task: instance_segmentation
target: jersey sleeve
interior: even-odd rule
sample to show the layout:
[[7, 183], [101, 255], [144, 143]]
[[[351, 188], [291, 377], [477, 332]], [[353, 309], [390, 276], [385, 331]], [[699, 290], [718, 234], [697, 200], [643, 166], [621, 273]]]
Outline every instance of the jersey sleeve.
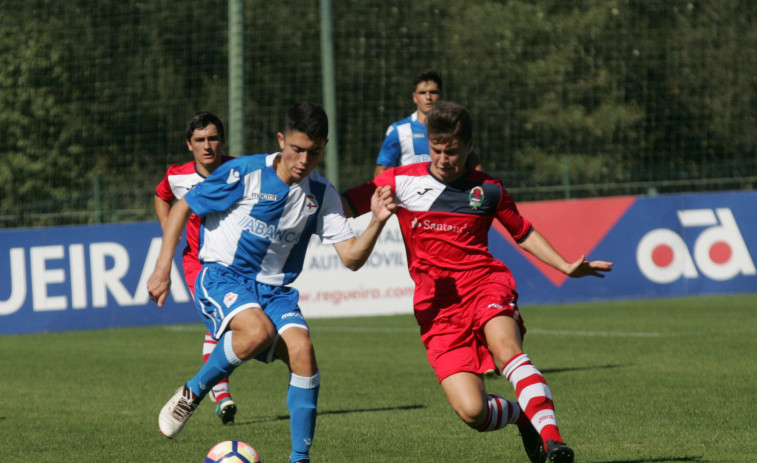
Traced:
[[236, 158], [221, 165], [204, 181], [188, 192], [184, 197], [193, 212], [199, 216], [204, 216], [210, 213], [224, 211], [228, 209], [243, 196], [245, 189], [245, 183], [244, 158]]
[[160, 183], [157, 185], [155, 195], [168, 202], [173, 202], [176, 198], [173, 192], [169, 182], [169, 176], [174, 166], [170, 166], [166, 173], [166, 174]]
[[496, 217], [508, 231], [516, 242], [521, 243], [528, 235], [532, 229], [532, 224], [525, 218], [521, 216], [514, 201], [507, 191], [500, 185], [501, 191], [500, 201], [497, 208]]
[[357, 217], [371, 211], [371, 198], [376, 189], [381, 186], [389, 185], [394, 193], [396, 192], [395, 183], [394, 169], [388, 169], [370, 181], [343, 192], [343, 196], [351, 207], [354, 216]]
[[319, 221], [317, 233], [320, 237], [323, 244], [334, 244], [354, 237], [354, 233], [345, 216], [343, 210], [341, 200], [336, 190], [333, 186], [329, 185], [324, 195], [322, 212]]
[[393, 125], [388, 128], [381, 148], [377, 157], [376, 164], [391, 167], [397, 166], [401, 155], [401, 147], [399, 139], [398, 132]]

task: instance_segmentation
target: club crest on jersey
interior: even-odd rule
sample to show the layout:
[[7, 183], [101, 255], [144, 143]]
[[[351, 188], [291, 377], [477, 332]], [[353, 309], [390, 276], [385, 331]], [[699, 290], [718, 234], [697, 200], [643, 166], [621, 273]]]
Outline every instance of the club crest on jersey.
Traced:
[[228, 292], [224, 297], [223, 301], [226, 306], [229, 307], [237, 300], [238, 296], [238, 294], [232, 292]]
[[484, 201], [484, 191], [482, 187], [477, 186], [470, 190], [469, 197], [469, 206], [474, 209], [478, 209]]
[[309, 193], [306, 197], [305, 202], [305, 212], [307, 215], [311, 215], [315, 213], [318, 209], [318, 204], [316, 200], [314, 195], [310, 194]]

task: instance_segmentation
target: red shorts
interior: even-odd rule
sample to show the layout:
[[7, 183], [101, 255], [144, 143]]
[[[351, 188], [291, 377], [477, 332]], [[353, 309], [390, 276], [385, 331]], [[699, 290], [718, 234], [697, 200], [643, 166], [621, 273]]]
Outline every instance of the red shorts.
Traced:
[[196, 255], [194, 255], [185, 251], [183, 258], [183, 266], [185, 281], [189, 289], [192, 296], [194, 296], [194, 291], [195, 281], [199, 273], [202, 269], [202, 265], [199, 261]]
[[[486, 341], [483, 330], [484, 325], [495, 316], [503, 315], [514, 319], [518, 324], [523, 336], [526, 331], [523, 321], [517, 307], [517, 294], [513, 288], [495, 274], [490, 273], [483, 281], [477, 280], [475, 284], [465, 284], [452, 278], [444, 278], [445, 291], [442, 295], [437, 289], [433, 298], [425, 302], [415, 302], [415, 314], [421, 329], [421, 338], [427, 350], [427, 357], [440, 382], [450, 375], [461, 372], [482, 373], [497, 368]], [[460, 291], [460, 288], [471, 288], [466, 292]]]

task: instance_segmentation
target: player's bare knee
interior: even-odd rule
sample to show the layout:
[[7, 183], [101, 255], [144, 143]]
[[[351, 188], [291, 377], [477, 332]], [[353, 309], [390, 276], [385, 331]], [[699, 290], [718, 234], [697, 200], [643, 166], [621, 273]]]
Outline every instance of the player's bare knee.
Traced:
[[272, 344], [276, 336], [275, 327], [262, 324], [260, 325], [248, 325], [242, 330], [235, 330], [233, 343], [235, 353], [241, 360], [248, 360]]
[[454, 409], [457, 414], [464, 423], [470, 427], [475, 429], [479, 428], [485, 419], [486, 415], [485, 411], [481, 405], [482, 404], [477, 404], [473, 401], [466, 401], [466, 402], [457, 404]]
[[305, 376], [309, 376], [316, 373], [318, 369], [316, 361], [314, 348], [306, 330], [291, 330], [290, 336], [286, 336], [285, 341], [288, 361], [290, 369], [296, 374]]

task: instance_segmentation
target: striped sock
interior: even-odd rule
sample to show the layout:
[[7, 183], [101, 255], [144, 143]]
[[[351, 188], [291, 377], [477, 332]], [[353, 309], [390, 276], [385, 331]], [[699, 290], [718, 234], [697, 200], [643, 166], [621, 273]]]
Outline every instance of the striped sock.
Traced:
[[549, 440], [562, 441], [557, 422], [551, 392], [544, 377], [538, 369], [532, 365], [529, 358], [524, 352], [517, 355], [507, 362], [503, 371], [503, 376], [509, 380], [513, 386], [520, 406], [545, 443]]
[[491, 394], [488, 397], [488, 412], [486, 421], [481, 426], [476, 429], [480, 432], [487, 432], [501, 429], [510, 424], [516, 424], [520, 415], [520, 408], [518, 404], [510, 401], [500, 396]]

